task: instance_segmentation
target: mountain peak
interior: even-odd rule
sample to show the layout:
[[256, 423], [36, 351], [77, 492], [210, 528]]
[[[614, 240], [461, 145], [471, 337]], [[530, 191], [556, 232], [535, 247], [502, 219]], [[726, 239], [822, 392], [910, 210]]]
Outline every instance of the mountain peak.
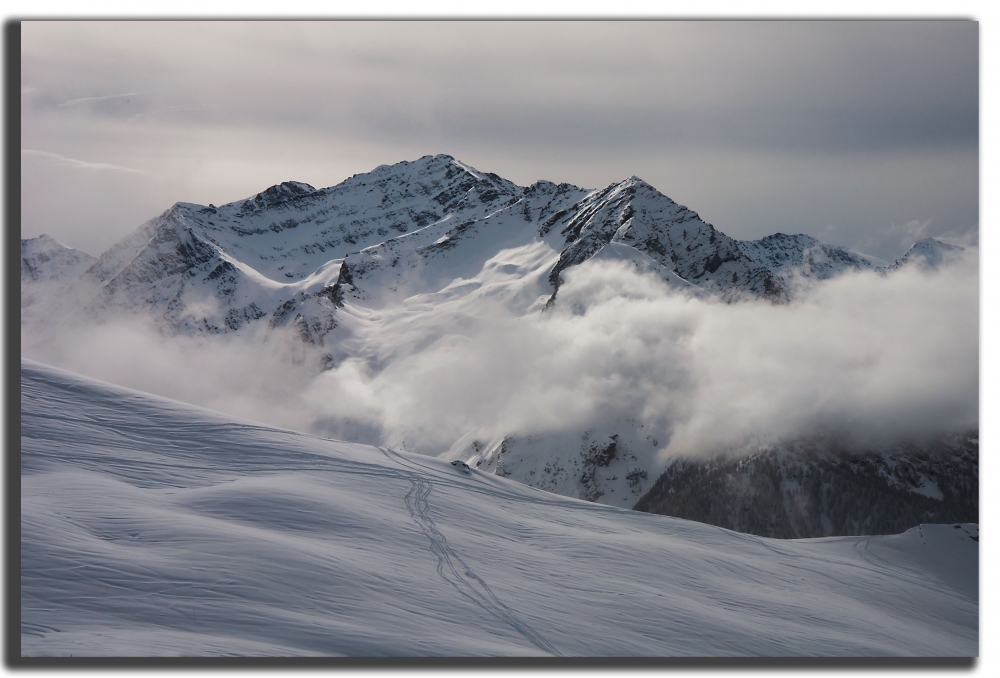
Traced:
[[350, 179], [369, 179], [383, 180], [389, 177], [411, 177], [414, 173], [418, 176], [435, 176], [442, 175], [449, 179], [459, 173], [467, 174], [478, 181], [510, 183], [491, 173], [481, 172], [470, 165], [459, 160], [448, 154], [424, 155], [414, 161], [402, 161], [397, 163], [380, 165], [370, 172], [354, 175]]
[[418, 170], [434, 169], [446, 166], [456, 161], [452, 156], [445, 154], [430, 154], [419, 157], [415, 160], [404, 160], [396, 163], [379, 165], [372, 172], [378, 172], [395, 171], [403, 169], [415, 168]]
[[43, 234], [34, 238], [21, 239], [21, 280], [28, 278], [35, 280], [46, 278], [64, 278], [79, 274], [85, 268], [93, 264], [97, 260], [87, 254], [66, 246], [47, 234]]
[[626, 187], [632, 187], [652, 190], [659, 193], [657, 189], [641, 178], [636, 175], [630, 175], [629, 177], [618, 183], [619, 186]]
[[395, 163], [398, 165], [415, 164], [427, 164], [433, 162], [446, 162], [455, 161], [454, 157], [448, 154], [438, 153], [440, 154], [428, 154], [421, 157], [414, 161], [403, 161], [399, 163]]
[[908, 265], [913, 264], [925, 270], [936, 270], [943, 262], [959, 255], [966, 249], [962, 246], [951, 244], [936, 238], [926, 238], [915, 243], [899, 258], [889, 267], [894, 270]]
[[625, 179], [611, 185], [604, 189], [604, 195], [611, 197], [626, 193], [632, 196], [641, 196], [658, 201], [665, 201], [665, 204], [672, 205], [678, 205], [678, 203], [641, 178], [635, 175], [631, 175]]
[[47, 234], [42, 234], [36, 237], [21, 240], [22, 257], [27, 252], [35, 254], [43, 252], [57, 252], [62, 250], [71, 249]]
[[244, 202], [242, 206], [245, 211], [255, 211], [275, 206], [315, 192], [317, 190], [307, 183], [294, 181], [287, 181], [272, 186], [257, 194]]
[[813, 246], [820, 242], [815, 238], [802, 233], [791, 235], [779, 232], [761, 238], [758, 242], [766, 244], [783, 244], [805, 246]]

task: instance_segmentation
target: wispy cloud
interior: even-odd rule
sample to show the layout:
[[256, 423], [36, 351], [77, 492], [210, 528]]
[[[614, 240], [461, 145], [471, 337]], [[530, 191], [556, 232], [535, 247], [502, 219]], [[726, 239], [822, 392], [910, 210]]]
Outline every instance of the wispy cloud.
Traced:
[[143, 173], [142, 170], [106, 163], [95, 163], [67, 157], [54, 153], [29, 149], [21, 149], [21, 156], [45, 158], [64, 165], [91, 170], [102, 170], [115, 171], [129, 173]]
[[132, 92], [134, 93], [129, 93], [91, 97], [87, 97], [74, 99], [58, 104], [57, 107], [62, 108], [71, 107], [83, 103], [116, 99], [137, 96], [140, 94]]

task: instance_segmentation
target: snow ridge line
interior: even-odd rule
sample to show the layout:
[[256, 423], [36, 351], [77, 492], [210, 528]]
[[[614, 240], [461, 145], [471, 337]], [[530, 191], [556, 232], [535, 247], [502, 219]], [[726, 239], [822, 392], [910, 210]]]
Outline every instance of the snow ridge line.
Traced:
[[[433, 486], [418, 474], [411, 471], [403, 474], [411, 484], [411, 488], [405, 496], [405, 502], [410, 515], [430, 542], [430, 550], [438, 559], [437, 571], [443, 580], [454, 587], [459, 593], [484, 610], [510, 626], [527, 640], [544, 652], [557, 657], [562, 655], [548, 641], [515, 615], [513, 611], [498, 599], [483, 579], [476, 575], [455, 551], [449, 547], [445, 537], [437, 528], [429, 513], [428, 497]], [[387, 458], [405, 468], [411, 468], [400, 455], [386, 448], [378, 447]], [[460, 565], [460, 569], [456, 567], [456, 562]]]

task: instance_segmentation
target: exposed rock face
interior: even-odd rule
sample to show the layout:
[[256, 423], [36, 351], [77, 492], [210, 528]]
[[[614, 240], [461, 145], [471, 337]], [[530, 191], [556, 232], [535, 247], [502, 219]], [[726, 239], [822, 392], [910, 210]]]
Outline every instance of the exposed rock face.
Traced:
[[635, 506], [636, 510], [690, 519], [757, 535], [782, 538], [796, 538], [899, 533], [921, 523], [978, 522], [978, 434], [944, 438], [922, 445], [903, 445], [857, 453], [840, 449], [832, 442], [817, 440], [775, 448], [743, 458], [674, 461]]
[[447, 456], [465, 461], [473, 467], [559, 494], [626, 508], [631, 507], [650, 486], [648, 464], [655, 456], [656, 441], [636, 421], [620, 421], [619, 433], [591, 430], [576, 434], [537, 436], [511, 436], [485, 441], [478, 439], [456, 445]]

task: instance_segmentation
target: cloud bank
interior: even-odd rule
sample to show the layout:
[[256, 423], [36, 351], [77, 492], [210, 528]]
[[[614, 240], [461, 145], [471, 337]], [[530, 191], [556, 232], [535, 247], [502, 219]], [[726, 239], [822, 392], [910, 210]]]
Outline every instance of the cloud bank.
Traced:
[[243, 336], [167, 337], [136, 319], [35, 332], [30, 325], [22, 326], [22, 355], [106, 380], [270, 424], [327, 436], [390, 445], [436, 455], [473, 429], [488, 435], [542, 435], [611, 427], [625, 418], [639, 421], [661, 436], [665, 455], [714, 454], [740, 448], [750, 441], [788, 439], [828, 432], [862, 444], [909, 439], [978, 427], [978, 251], [969, 249], [962, 259], [932, 272], [909, 267], [887, 276], [870, 273], [851, 274], [818, 284], [791, 305], [750, 302], [729, 305], [674, 292], [658, 279], [613, 262], [592, 261], [567, 271], [558, 304], [547, 313], [519, 315], [498, 302], [464, 298], [414, 311], [388, 310], [359, 325], [351, 344], [359, 347], [333, 369], [319, 371], [319, 351], [306, 346], [294, 336], [264, 329]]

